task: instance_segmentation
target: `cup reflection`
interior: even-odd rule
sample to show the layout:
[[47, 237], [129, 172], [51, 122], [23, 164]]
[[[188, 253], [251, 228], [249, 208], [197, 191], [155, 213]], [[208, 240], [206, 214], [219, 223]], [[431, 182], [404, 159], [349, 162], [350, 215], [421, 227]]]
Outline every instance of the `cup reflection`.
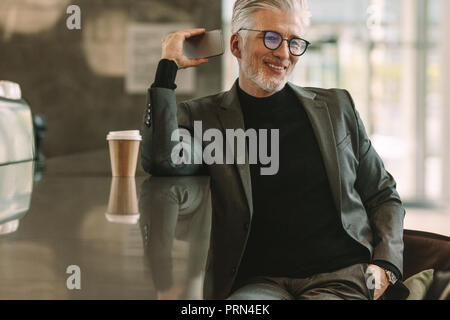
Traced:
[[136, 183], [134, 177], [113, 177], [112, 179], [109, 199], [107, 211], [105, 214], [107, 220], [112, 223], [131, 224], [135, 224], [138, 222], [140, 214], [139, 214], [136, 190]]

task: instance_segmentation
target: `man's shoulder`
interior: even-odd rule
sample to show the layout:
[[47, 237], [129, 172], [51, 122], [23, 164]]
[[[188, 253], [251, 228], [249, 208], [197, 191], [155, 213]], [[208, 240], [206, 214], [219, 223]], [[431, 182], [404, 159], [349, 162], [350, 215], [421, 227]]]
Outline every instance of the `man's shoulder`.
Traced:
[[191, 99], [189, 100], [183, 101], [183, 104], [185, 104], [192, 108], [197, 108], [203, 106], [210, 106], [215, 105], [219, 106], [222, 102], [224, 97], [227, 92], [228, 91], [225, 91], [218, 93], [198, 98]]
[[291, 83], [292, 87], [309, 95], [315, 99], [319, 100], [328, 101], [332, 102], [337, 100], [343, 102], [349, 102], [351, 99], [349, 92], [345, 89], [337, 88], [331, 88], [309, 87], [302, 87]]

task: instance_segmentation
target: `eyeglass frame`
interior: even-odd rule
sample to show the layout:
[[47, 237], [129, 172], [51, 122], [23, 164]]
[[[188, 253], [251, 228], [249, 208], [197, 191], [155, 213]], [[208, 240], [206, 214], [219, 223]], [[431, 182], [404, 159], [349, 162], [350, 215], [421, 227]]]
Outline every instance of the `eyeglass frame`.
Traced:
[[[308, 48], [311, 44], [310, 42], [302, 38], [298, 37], [294, 37], [290, 39], [286, 38], [282, 38], [284, 37], [278, 32], [270, 30], [258, 30], [246, 28], [241, 28], [235, 33], [238, 33], [243, 30], [245, 31], [249, 31], [260, 32], [264, 33], [263, 40], [264, 46], [269, 50], [274, 51], [279, 49], [284, 41], [287, 41], [290, 54], [294, 56], [299, 57], [305, 54]], [[267, 33], [269, 33], [270, 32], [275, 33], [279, 35], [282, 39], [278, 47], [274, 49], [269, 48], [266, 44], [265, 38]], [[299, 55], [296, 55], [292, 53], [291, 46], [291, 41], [295, 39], [300, 40], [305, 42], [306, 44], [305, 50]]]

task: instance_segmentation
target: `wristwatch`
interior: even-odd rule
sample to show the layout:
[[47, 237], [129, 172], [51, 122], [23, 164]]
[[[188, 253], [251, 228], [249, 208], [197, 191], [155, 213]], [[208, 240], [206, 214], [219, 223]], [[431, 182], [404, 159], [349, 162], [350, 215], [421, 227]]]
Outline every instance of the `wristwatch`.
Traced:
[[398, 280], [397, 276], [392, 271], [386, 270], [385, 270], [388, 280], [391, 285], [394, 285]]

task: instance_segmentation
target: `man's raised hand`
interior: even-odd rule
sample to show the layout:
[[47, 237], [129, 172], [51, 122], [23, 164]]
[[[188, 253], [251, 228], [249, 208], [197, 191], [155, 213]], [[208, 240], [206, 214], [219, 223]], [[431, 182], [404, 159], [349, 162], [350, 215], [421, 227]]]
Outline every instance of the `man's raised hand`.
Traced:
[[183, 53], [183, 45], [185, 40], [198, 35], [204, 34], [207, 31], [203, 28], [199, 28], [193, 29], [182, 30], [168, 35], [162, 39], [162, 59], [173, 60], [177, 65], [179, 69], [185, 69], [191, 67], [195, 67], [208, 62], [208, 59], [199, 58], [191, 59], [187, 58]]

